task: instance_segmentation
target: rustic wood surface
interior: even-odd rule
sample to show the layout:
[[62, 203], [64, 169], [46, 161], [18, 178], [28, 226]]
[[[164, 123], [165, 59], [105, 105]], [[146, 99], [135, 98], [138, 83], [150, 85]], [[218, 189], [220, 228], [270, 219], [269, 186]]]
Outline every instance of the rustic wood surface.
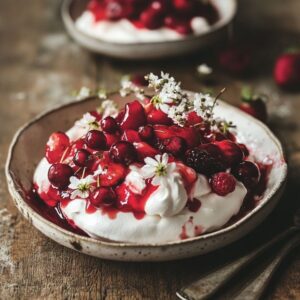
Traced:
[[[279, 91], [275, 86], [271, 77], [272, 64], [277, 54], [286, 47], [299, 42], [300, 35], [299, 0], [291, 0], [283, 2], [279, 0], [241, 0], [239, 13], [234, 28], [235, 34], [251, 45], [255, 50], [257, 62], [252, 75], [246, 78], [235, 78], [218, 71], [218, 79], [214, 90], [226, 86], [228, 90], [225, 99], [233, 103], [237, 103], [242, 84], [249, 84], [259, 91], [268, 93], [271, 97], [269, 104], [271, 115], [270, 127], [279, 135], [286, 147], [290, 165], [290, 178], [287, 190], [277, 209], [257, 230], [242, 240], [226, 248], [205, 256], [176, 262], [158, 263], [125, 263], [105, 261], [86, 256], [65, 248], [46, 238], [21, 217], [13, 205], [7, 190], [4, 172], [5, 159], [11, 138], [18, 127], [40, 112], [57, 104], [71, 100], [71, 91], [84, 85], [93, 88], [100, 86], [110, 88], [117, 85], [122, 74], [164, 70], [175, 75], [187, 89], [198, 90], [203, 87], [194, 74], [196, 65], [201, 62], [214, 62], [211, 53], [202, 53], [173, 60], [134, 63], [118, 61], [92, 55], [83, 50], [68, 38], [61, 23], [59, 11], [61, 2], [57, 0], [32, 0], [22, 1], [0, 0], [0, 85], [1, 100], [0, 118], [1, 122], [0, 133], [0, 299], [174, 299], [176, 290], [226, 259], [241, 254], [249, 248], [267, 240], [289, 224], [293, 213], [300, 200], [299, 176], [300, 166], [300, 94], [291, 94]], [[296, 250], [284, 264], [271, 286], [266, 297], [272, 299], [300, 299], [300, 254]]]

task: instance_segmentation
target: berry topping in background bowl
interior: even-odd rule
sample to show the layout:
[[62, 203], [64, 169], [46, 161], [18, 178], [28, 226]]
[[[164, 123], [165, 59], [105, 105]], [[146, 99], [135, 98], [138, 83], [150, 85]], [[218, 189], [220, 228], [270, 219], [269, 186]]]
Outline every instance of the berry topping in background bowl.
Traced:
[[[60, 212], [62, 217], [72, 226], [95, 238], [103, 238], [115, 241], [159, 243], [184, 239], [223, 228], [233, 217], [237, 218], [250, 197], [254, 207], [263, 196], [264, 190], [260, 185], [268, 181], [268, 172], [261, 172], [261, 168], [266, 169], [263, 163], [256, 161], [254, 153], [245, 140], [239, 136], [239, 130], [234, 123], [216, 116], [220, 96], [226, 90], [224, 89], [215, 97], [201, 93], [190, 94], [181, 88], [181, 84], [168, 74], [162, 72], [160, 76], [149, 74], [144, 78], [148, 84], [148, 90], [128, 81], [121, 84], [120, 97], [131, 95], [133, 100], [118, 109], [111, 99], [103, 100], [100, 109], [86, 113], [66, 132], [53, 132], [47, 141], [45, 156], [36, 168], [33, 181], [34, 190], [40, 201]], [[183, 1], [178, 1], [176, 5], [182, 6], [183, 11], [190, 11]], [[150, 8], [159, 10], [167, 9], [157, 4]], [[110, 11], [110, 16], [117, 19], [117, 12]], [[187, 231], [187, 223], [191, 227]]]
[[189, 35], [197, 35], [208, 31], [219, 19], [219, 13], [213, 1], [185, 0], [163, 0], [140, 1], [132, 0], [128, 1], [118, 0], [91, 0], [86, 9], [76, 21], [76, 25], [78, 29], [92, 36], [101, 38], [103, 40], [127, 43], [131, 43], [140, 41], [147, 42], [169, 40], [177, 40]]

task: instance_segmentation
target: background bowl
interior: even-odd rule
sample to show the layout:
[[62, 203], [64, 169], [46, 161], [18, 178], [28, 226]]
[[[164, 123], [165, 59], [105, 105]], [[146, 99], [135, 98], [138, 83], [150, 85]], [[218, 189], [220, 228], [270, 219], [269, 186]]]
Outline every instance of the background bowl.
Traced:
[[[56, 225], [38, 213], [38, 208], [27, 201], [27, 193], [31, 188], [33, 173], [39, 161], [44, 155], [44, 146], [49, 136], [53, 131], [70, 129], [76, 119], [80, 118], [82, 114], [93, 109], [99, 105], [100, 100], [96, 98], [86, 98], [86, 99], [58, 107], [39, 116], [20, 129], [16, 134], [10, 148], [6, 168], [6, 173], [9, 190], [16, 205], [24, 217], [30, 221], [35, 227], [48, 237], [65, 246], [99, 258], [128, 261], [158, 261], [178, 259], [207, 253], [231, 243], [245, 235], [265, 219], [275, 206], [282, 194], [287, 173], [287, 167], [284, 157], [281, 144], [268, 128], [260, 122], [236, 108], [221, 101], [215, 110], [216, 116], [222, 116], [229, 120], [233, 120], [237, 126], [239, 139], [256, 149], [255, 154], [259, 160], [272, 159], [274, 164], [270, 174], [266, 192], [263, 198], [255, 208], [235, 223], [220, 230], [193, 238], [162, 244], [135, 244], [104, 241], [82, 236], [71, 232]], [[109, 97], [119, 103], [124, 104], [124, 100], [117, 93]], [[132, 101], [134, 97], [127, 97], [125, 101]]]
[[199, 50], [212, 44], [218, 41], [226, 36], [227, 28], [232, 21], [237, 11], [237, 4], [236, 0], [214, 0], [212, 1], [219, 12], [221, 18], [211, 28], [209, 32], [197, 35], [187, 37], [181, 40], [175, 41], [141, 43], [130, 43], [126, 44], [117, 42], [113, 43], [104, 41], [99, 38], [95, 38], [83, 33], [76, 27], [74, 22], [82, 13], [85, 10], [88, 0], [64, 0], [62, 6], [62, 18], [67, 31], [74, 40], [82, 46], [90, 51], [118, 58], [131, 59], [151, 59], [176, 56]]

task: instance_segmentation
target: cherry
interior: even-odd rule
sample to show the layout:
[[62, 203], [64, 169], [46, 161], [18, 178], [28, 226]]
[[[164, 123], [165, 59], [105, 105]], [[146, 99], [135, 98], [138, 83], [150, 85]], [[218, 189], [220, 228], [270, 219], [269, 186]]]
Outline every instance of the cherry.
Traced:
[[254, 188], [258, 183], [260, 179], [260, 171], [258, 167], [255, 163], [248, 161], [243, 161], [236, 167], [232, 169], [232, 173], [236, 178], [238, 180], [242, 182], [248, 190], [249, 189]]
[[135, 148], [130, 142], [124, 141], [120, 141], [116, 143], [110, 148], [110, 149], [109, 153], [110, 157], [114, 162], [121, 163], [127, 165], [128, 165], [134, 161], [135, 161], [136, 157], [136, 152]]
[[176, 136], [173, 136], [173, 137], [165, 139], [162, 141], [161, 142], [161, 150], [164, 151], [165, 151], [175, 156], [178, 156], [184, 153], [187, 147], [187, 145], [184, 139], [180, 137]]
[[80, 167], [84, 167], [88, 165], [88, 164], [91, 160], [91, 156], [90, 152], [84, 149], [78, 149], [73, 159], [73, 161], [76, 165]]
[[105, 187], [101, 187], [99, 188], [98, 188], [91, 194], [90, 201], [92, 205], [98, 208], [102, 206], [111, 206], [115, 203], [116, 197], [116, 195], [112, 188]]
[[160, 10], [157, 9], [150, 6], [147, 10], [143, 11], [141, 15], [140, 14], [140, 19], [144, 26], [148, 29], [156, 29], [160, 28], [163, 24], [163, 16]]
[[144, 126], [139, 128], [139, 135], [142, 140], [147, 141], [151, 141], [154, 137], [155, 136], [153, 127], [150, 125], [146, 125]]
[[116, 132], [119, 128], [119, 127], [116, 120], [113, 117], [109, 116], [101, 120], [101, 126], [102, 130], [106, 133], [111, 133], [111, 134]]
[[134, 101], [126, 104], [125, 108], [125, 112], [122, 120], [120, 124], [120, 125], [123, 130], [128, 129], [132, 129], [136, 130], [141, 126], [145, 125], [147, 122], [145, 111], [145, 110], [141, 103], [137, 100]]
[[96, 130], [90, 130], [86, 135], [85, 140], [88, 147], [94, 150], [103, 150], [105, 149], [107, 145], [107, 141], [105, 136], [103, 133], [103, 132]]
[[69, 165], [60, 163], [56, 163], [52, 165], [51, 165], [48, 171], [48, 178], [51, 184], [55, 187], [59, 189], [66, 189], [68, 186], [70, 177], [74, 174], [73, 170]]
[[69, 138], [65, 133], [61, 132], [55, 132], [50, 135], [50, 136], [46, 146], [46, 151], [45, 155], [49, 163], [55, 163], [60, 161], [66, 149], [69, 147], [70, 143]]

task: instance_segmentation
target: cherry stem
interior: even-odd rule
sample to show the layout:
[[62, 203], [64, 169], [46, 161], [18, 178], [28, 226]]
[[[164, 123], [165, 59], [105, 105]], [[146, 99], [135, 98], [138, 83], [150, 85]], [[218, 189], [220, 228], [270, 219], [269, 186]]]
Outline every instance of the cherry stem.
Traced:
[[226, 91], [226, 90], [225, 86], [217, 95], [214, 100], [213, 104], [210, 111], [212, 113], [219, 97]]
[[98, 175], [97, 178], [97, 188], [101, 187], [100, 186], [100, 175]]
[[86, 169], [86, 167], [84, 167], [83, 172], [81, 178], [81, 179], [84, 178]]
[[74, 175], [78, 174], [81, 170], [83, 168], [79, 168], [74, 174]]
[[69, 145], [64, 151], [60, 161], [61, 164], [64, 160], [67, 152], [68, 149], [69, 151]]

